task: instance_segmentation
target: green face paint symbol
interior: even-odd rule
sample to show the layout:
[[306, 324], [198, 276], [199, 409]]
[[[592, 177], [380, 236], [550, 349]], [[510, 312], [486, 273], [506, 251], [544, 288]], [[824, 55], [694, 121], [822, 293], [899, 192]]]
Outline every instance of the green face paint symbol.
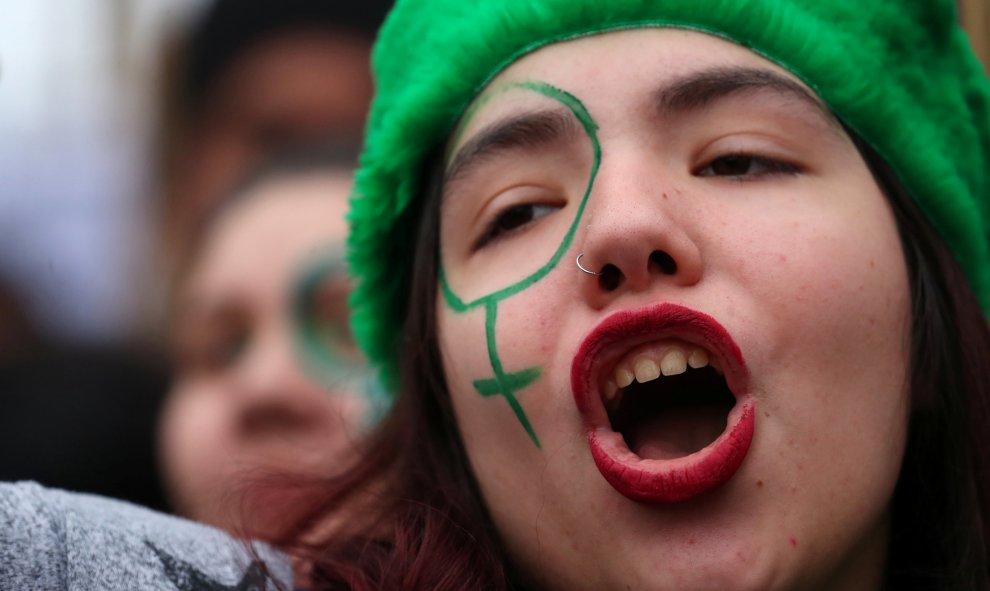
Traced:
[[[540, 367], [530, 367], [510, 372], [504, 368], [497, 348], [495, 327], [501, 302], [529, 288], [544, 278], [556, 267], [570, 247], [581, 219], [600, 164], [601, 150], [597, 134], [597, 126], [584, 106], [576, 97], [547, 83], [534, 81], [513, 84], [498, 91], [498, 96], [480, 99], [475, 106], [500, 104], [523, 105], [524, 111], [554, 113], [567, 119], [556, 133], [566, 135], [569, 129], [590, 140], [590, 146], [585, 142], [572, 139], [547, 141], [549, 145], [542, 153], [546, 158], [535, 158], [523, 149], [522, 159], [506, 168], [519, 175], [533, 174], [541, 180], [535, 184], [544, 189], [550, 186], [580, 197], [563, 204], [562, 211], [571, 211], [573, 218], [568, 225], [565, 217], [559, 217], [547, 227], [560, 232], [559, 245], [552, 251], [526, 252], [524, 257], [505, 257], [507, 265], [485, 268], [485, 275], [469, 277], [452, 277], [446, 272], [447, 264], [441, 256], [440, 281], [446, 304], [456, 313], [463, 313], [484, 306], [487, 348], [493, 376], [473, 381], [474, 388], [483, 397], [500, 396], [504, 398], [537, 448], [541, 447], [540, 441], [516, 395], [540, 377]], [[474, 291], [479, 277], [511, 277], [505, 286], [484, 285], [488, 295], [464, 299], [464, 293]], [[520, 199], [521, 204], [538, 203], [545, 198], [552, 200], [552, 196], [536, 195]], [[519, 264], [522, 258], [532, 262], [530, 268]], [[557, 245], [557, 241], [543, 239], [540, 244]], [[475, 111], [469, 111], [465, 118], [468, 123]], [[575, 174], [574, 167], [579, 166], [580, 174]], [[538, 138], [528, 143], [545, 141]], [[519, 280], [510, 279], [514, 273]]]
[[347, 284], [346, 269], [340, 248], [328, 248], [316, 253], [303, 263], [297, 275], [290, 302], [294, 339], [297, 353], [310, 378], [330, 391], [365, 397], [368, 409], [365, 420], [367, 427], [377, 423], [388, 407], [389, 399], [370, 367], [358, 351], [348, 329]]

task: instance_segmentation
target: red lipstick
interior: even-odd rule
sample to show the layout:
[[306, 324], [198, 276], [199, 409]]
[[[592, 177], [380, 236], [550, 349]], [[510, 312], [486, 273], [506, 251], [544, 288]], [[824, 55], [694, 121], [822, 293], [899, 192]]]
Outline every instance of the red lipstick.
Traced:
[[[749, 376], [740, 350], [725, 328], [710, 316], [676, 304], [664, 303], [635, 310], [622, 311], [609, 316], [585, 337], [572, 363], [571, 382], [576, 404], [583, 419], [592, 456], [601, 474], [618, 492], [635, 501], [653, 503], [671, 503], [689, 500], [713, 490], [730, 480], [742, 463], [749, 449], [755, 429], [755, 404], [748, 392]], [[696, 452], [675, 459], [643, 459], [631, 450], [621, 434], [613, 430], [600, 393], [601, 380], [623, 354], [642, 344], [664, 339], [674, 339], [702, 347], [716, 357], [736, 402], [728, 415], [725, 429], [715, 440]]]

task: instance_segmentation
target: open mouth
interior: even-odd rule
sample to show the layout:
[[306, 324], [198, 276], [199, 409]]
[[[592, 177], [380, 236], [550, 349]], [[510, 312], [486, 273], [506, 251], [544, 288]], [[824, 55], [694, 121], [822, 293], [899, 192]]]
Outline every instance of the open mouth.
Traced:
[[663, 304], [640, 310], [622, 312], [609, 317], [586, 337], [572, 365], [572, 382], [575, 399], [586, 426], [591, 451], [600, 472], [616, 490], [634, 500], [648, 502], [676, 502], [690, 499], [723, 485], [736, 472], [749, 449], [755, 426], [754, 404], [747, 392], [748, 376], [741, 353], [725, 329], [711, 317], [677, 305]]
[[711, 444], [725, 430], [728, 414], [737, 402], [726, 383], [723, 374], [710, 364], [711, 355], [703, 348], [675, 343], [660, 347], [653, 345], [626, 356], [603, 386], [604, 401], [612, 430], [619, 433], [631, 451], [642, 459], [674, 459], [692, 454]]

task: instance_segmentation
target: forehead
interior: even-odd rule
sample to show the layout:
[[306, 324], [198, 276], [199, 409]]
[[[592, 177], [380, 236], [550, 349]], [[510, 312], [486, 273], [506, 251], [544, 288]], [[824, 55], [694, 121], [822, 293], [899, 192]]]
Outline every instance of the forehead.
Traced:
[[452, 138], [451, 149], [455, 150], [474, 134], [495, 122], [532, 106], [525, 103], [539, 100], [514, 90], [522, 82], [540, 80], [571, 92], [586, 104], [597, 120], [607, 119], [611, 112], [654, 108], [658, 89], [700, 71], [722, 69], [729, 67], [767, 71], [804, 89], [811, 98], [817, 95], [795, 76], [778, 65], [735, 43], [706, 33], [672, 28], [643, 28], [604, 33], [548, 45], [522, 57], [497, 75], [469, 106]]
[[194, 270], [195, 283], [200, 285], [233, 282], [247, 283], [253, 280], [276, 281], [291, 273], [293, 266], [314, 251], [334, 247], [342, 248], [347, 229], [345, 218], [350, 181], [349, 175], [341, 173], [312, 175], [296, 178], [276, 178], [253, 189], [218, 220], [204, 244], [199, 263]]

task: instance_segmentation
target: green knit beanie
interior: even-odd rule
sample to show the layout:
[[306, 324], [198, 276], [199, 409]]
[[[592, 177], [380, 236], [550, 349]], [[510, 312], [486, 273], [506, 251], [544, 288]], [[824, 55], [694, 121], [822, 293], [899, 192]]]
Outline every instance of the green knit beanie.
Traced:
[[425, 157], [445, 141], [469, 103], [494, 76], [520, 56], [557, 41], [617, 29], [654, 26], [680, 27], [709, 32], [751, 49], [789, 70], [814, 89], [844, 123], [870, 143], [890, 164], [961, 263], [986, 313], [990, 309], [990, 84], [959, 25], [952, 0], [399, 0], [381, 31], [372, 59], [377, 85], [352, 205], [348, 263], [358, 282], [351, 298], [354, 331], [360, 344], [394, 387], [410, 276], [413, 229], [406, 210], [421, 184]]

